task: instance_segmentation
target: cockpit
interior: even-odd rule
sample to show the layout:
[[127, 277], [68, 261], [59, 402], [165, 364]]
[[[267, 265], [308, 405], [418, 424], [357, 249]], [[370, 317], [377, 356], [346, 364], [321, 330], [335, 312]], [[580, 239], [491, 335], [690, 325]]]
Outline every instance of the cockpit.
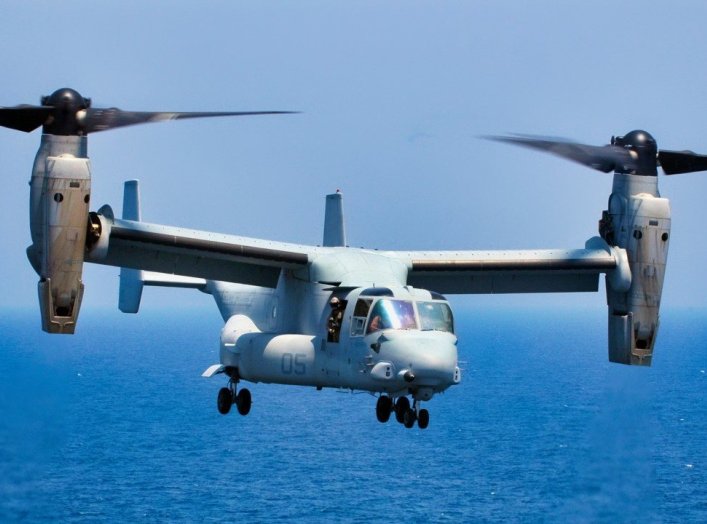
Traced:
[[377, 292], [380, 288], [373, 288], [369, 290], [363, 290], [359, 296], [354, 308], [351, 326], [351, 336], [359, 336], [366, 335], [383, 330], [412, 330], [454, 332], [453, 317], [451, 309], [443, 296], [423, 291], [426, 296], [422, 296], [423, 290], [418, 290], [413, 300], [396, 298], [392, 292], [386, 293]]
[[417, 329], [418, 325], [414, 311], [413, 302], [402, 300], [380, 299], [375, 302], [371, 310], [366, 330], [366, 334], [385, 329], [394, 329], [398, 330]]

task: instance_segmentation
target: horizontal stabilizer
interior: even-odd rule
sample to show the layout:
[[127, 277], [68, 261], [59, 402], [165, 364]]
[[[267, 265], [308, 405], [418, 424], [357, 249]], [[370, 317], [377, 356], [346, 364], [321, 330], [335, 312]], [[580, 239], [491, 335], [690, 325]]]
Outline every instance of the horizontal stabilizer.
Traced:
[[143, 288], [145, 285], [150, 286], [185, 288], [204, 290], [206, 283], [205, 279], [189, 277], [125, 268], [121, 268], [120, 279], [119, 306], [120, 311], [127, 313], [138, 313]]

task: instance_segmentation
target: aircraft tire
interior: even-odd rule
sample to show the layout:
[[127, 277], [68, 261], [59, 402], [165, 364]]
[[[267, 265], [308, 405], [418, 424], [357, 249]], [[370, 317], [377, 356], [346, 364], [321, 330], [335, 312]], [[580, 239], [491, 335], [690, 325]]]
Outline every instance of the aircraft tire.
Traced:
[[223, 415], [228, 414], [230, 410], [233, 403], [233, 396], [229, 388], [224, 387], [220, 389], [218, 394], [217, 401], [217, 408], [219, 412]]
[[386, 423], [390, 418], [391, 413], [392, 409], [392, 401], [390, 397], [386, 395], [381, 395], [378, 399], [376, 406], [376, 412], [377, 420], [382, 423]]
[[236, 402], [237, 409], [239, 414], [245, 416], [250, 412], [252, 401], [251, 393], [248, 389], [242, 388], [238, 393], [236, 397]]
[[409, 429], [413, 427], [417, 418], [414, 410], [410, 409], [408, 409], [404, 414], [404, 418], [403, 423], [405, 427]]
[[420, 429], [425, 429], [429, 426], [429, 422], [430, 418], [429, 411], [426, 409], [421, 409], [418, 414], [418, 425]]
[[395, 404], [395, 411], [396, 419], [400, 424], [404, 423], [404, 416], [406, 412], [410, 409], [410, 403], [407, 397], [399, 397]]

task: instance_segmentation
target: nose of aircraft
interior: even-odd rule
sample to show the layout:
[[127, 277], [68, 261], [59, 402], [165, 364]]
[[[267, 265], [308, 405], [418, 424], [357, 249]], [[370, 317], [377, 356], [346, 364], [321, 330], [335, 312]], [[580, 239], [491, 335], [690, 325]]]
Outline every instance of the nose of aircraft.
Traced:
[[412, 388], [429, 387], [439, 392], [458, 382], [459, 376], [456, 341], [456, 337], [450, 333], [436, 332], [409, 332], [396, 333], [383, 342], [380, 347], [380, 358], [391, 361], [394, 365], [400, 377]]

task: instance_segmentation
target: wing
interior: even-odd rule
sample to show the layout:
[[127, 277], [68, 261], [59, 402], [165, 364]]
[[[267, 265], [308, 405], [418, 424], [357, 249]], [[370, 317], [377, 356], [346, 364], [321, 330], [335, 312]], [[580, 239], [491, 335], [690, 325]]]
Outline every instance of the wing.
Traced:
[[407, 284], [448, 294], [530, 293], [547, 292], [598, 291], [598, 276], [605, 272], [616, 286], [627, 290], [632, 280], [625, 250], [611, 247], [598, 236], [587, 241], [584, 249], [562, 250], [470, 251], [425, 251], [395, 252], [396, 256], [404, 260], [408, 266]]
[[112, 218], [111, 212], [93, 216], [95, 236], [96, 240], [85, 261], [100, 264], [215, 280], [276, 288], [281, 269], [306, 269], [311, 256], [317, 251], [316, 247], [270, 241], [180, 228]]
[[[282, 270], [292, 270], [308, 281], [310, 263], [317, 259], [317, 255], [344, 248], [325, 248], [242, 237], [113, 218], [108, 209], [93, 218], [98, 220], [96, 240], [86, 257], [88, 262], [155, 272], [275, 288]], [[625, 249], [608, 246], [599, 236], [587, 241], [584, 249], [563, 250], [469, 251], [434, 251], [381, 252], [377, 255], [396, 259], [407, 266], [407, 285], [449, 294], [517, 293], [587, 291], [597, 291], [599, 274], [606, 273], [616, 291], [630, 288], [631, 276]]]

